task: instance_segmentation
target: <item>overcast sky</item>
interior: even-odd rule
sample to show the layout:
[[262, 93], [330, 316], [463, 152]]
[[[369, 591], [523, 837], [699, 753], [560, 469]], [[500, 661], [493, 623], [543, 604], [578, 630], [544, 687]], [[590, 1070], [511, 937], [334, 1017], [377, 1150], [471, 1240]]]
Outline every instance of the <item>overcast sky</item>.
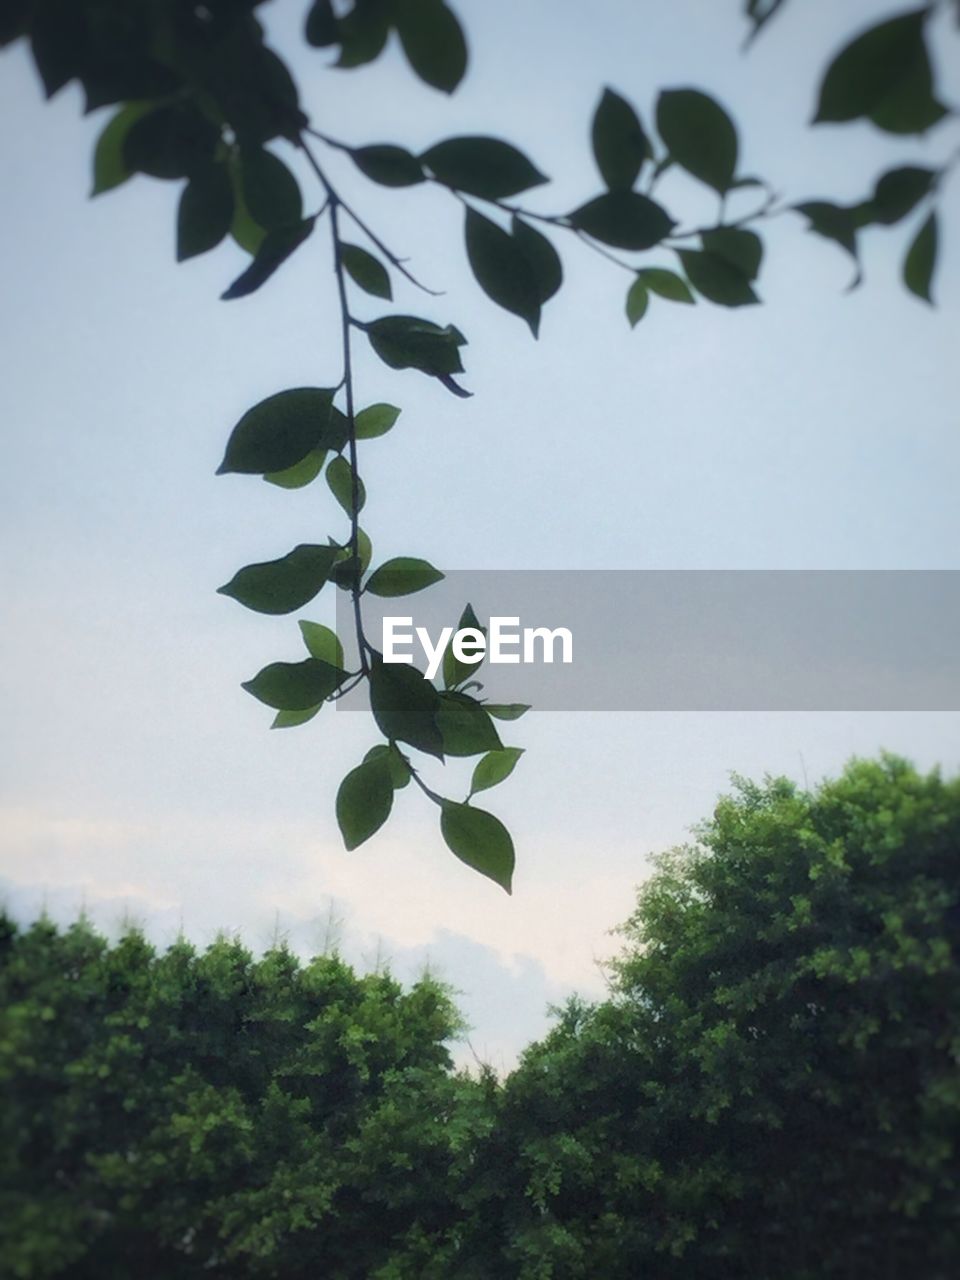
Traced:
[[[336, 782], [376, 738], [368, 720], [326, 712], [304, 729], [268, 733], [269, 713], [238, 686], [268, 661], [301, 657], [295, 617], [330, 618], [328, 601], [283, 619], [252, 614], [213, 592], [240, 567], [340, 529], [324, 485], [289, 494], [248, 477], [214, 477], [231, 425], [251, 403], [287, 386], [336, 383], [340, 368], [327, 245], [321, 235], [255, 297], [224, 305], [217, 297], [245, 262], [233, 244], [178, 268], [172, 252], [177, 186], [143, 178], [90, 202], [90, 153], [104, 116], [82, 119], [75, 88], [44, 104], [30, 59], [20, 47], [1, 55], [4, 289], [0, 299], [6, 456], [0, 480], [0, 590], [7, 607], [0, 668], [0, 890], [24, 919], [47, 907], [65, 921], [83, 905], [112, 928], [128, 913], [165, 942], [181, 928], [200, 943], [225, 927], [261, 948], [279, 932], [305, 952], [323, 944], [333, 918], [343, 950], [362, 965], [387, 959], [405, 979], [429, 963], [460, 989], [476, 1052], [501, 1067], [546, 1026], [546, 1003], [604, 987], [599, 967], [655, 851], [683, 840], [735, 772], [816, 779], [881, 746], [954, 772], [960, 762], [958, 714], [783, 713], [531, 714], [504, 737], [528, 750], [513, 778], [488, 800], [515, 833], [519, 865], [512, 899], [447, 853], [424, 797], [403, 791], [388, 827], [359, 851], [344, 853], [332, 814]], [[959, 183], [946, 191], [935, 311], [907, 297], [897, 280], [905, 229], [868, 236], [865, 287], [848, 297], [849, 262], [790, 215], [771, 222], [758, 309], [654, 306], [633, 333], [622, 316], [626, 276], [585, 249], [564, 244], [568, 286], [546, 310], [540, 342], [483, 298], [464, 263], [459, 205], [436, 190], [387, 191], [365, 184], [337, 154], [330, 170], [442, 299], [396, 290], [397, 308], [463, 327], [470, 401], [457, 400], [414, 373], [394, 374], [359, 355], [361, 402], [389, 399], [404, 408], [396, 429], [361, 455], [375, 556], [423, 555], [444, 569], [960, 568], [956, 338], [960, 316]], [[819, 67], [858, 24], [895, 6], [793, 0], [746, 57], [738, 4], [694, 0], [653, 7], [627, 0], [460, 3], [471, 41], [471, 71], [452, 101], [416, 83], [396, 53], [357, 73], [324, 71], [327, 55], [298, 48], [302, 4], [279, 0], [261, 10], [320, 127], [351, 142], [398, 141], [417, 149], [457, 132], [497, 133], [521, 144], [557, 185], [529, 195], [530, 206], [556, 212], [597, 194], [587, 125], [603, 84], [629, 95], [648, 119], [658, 88], [697, 84], [723, 99], [741, 123], [742, 172], [760, 172], [791, 197], [859, 198], [883, 166], [945, 156], [958, 139], [888, 140], [861, 126], [808, 129]], [[958, 59], [941, 68], [947, 99], [958, 99]], [[675, 188], [688, 210], [703, 208], [694, 187]]]

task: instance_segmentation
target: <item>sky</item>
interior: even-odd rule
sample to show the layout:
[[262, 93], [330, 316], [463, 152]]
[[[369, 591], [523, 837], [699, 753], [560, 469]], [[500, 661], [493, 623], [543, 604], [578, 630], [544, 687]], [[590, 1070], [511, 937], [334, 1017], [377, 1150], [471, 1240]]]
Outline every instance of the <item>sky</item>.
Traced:
[[[45, 909], [64, 922], [83, 909], [109, 931], [135, 920], [162, 945], [182, 931], [199, 943], [235, 930], [256, 950], [281, 937], [305, 954], [334, 942], [361, 967], [387, 963], [407, 981], [427, 967], [453, 984], [472, 1031], [456, 1055], [506, 1068], [549, 1024], [548, 1007], [572, 993], [603, 994], [603, 966], [656, 852], [686, 839], [736, 773], [814, 781], [881, 747], [954, 773], [960, 764], [960, 714], [944, 712], [546, 712], [510, 725], [508, 741], [527, 750], [515, 774], [488, 802], [514, 833], [519, 860], [513, 897], [469, 872], [446, 851], [425, 798], [405, 790], [387, 827], [359, 851], [344, 852], [332, 812], [338, 780], [376, 739], [366, 717], [328, 714], [295, 731], [268, 733], [269, 713], [238, 687], [268, 661], [301, 657], [295, 617], [333, 618], [324, 598], [292, 618], [264, 618], [214, 593], [237, 569], [339, 528], [324, 486], [288, 493], [245, 476], [214, 477], [229, 430], [246, 407], [285, 386], [334, 384], [340, 373], [327, 244], [319, 236], [252, 299], [217, 301], [246, 260], [232, 243], [180, 267], [173, 261], [177, 186], [142, 177], [89, 201], [91, 148], [106, 116], [83, 117], [74, 87], [47, 105], [23, 48], [1, 54], [4, 287], [0, 299], [6, 463], [0, 476], [0, 596], [6, 604], [0, 646], [0, 898], [23, 920]], [[539, 342], [482, 296], [464, 261], [460, 207], [438, 190], [385, 191], [364, 182], [341, 154], [328, 156], [332, 176], [441, 298], [396, 289], [397, 308], [464, 329], [467, 402], [413, 373], [395, 374], [358, 354], [360, 399], [400, 404], [400, 423], [361, 454], [375, 556], [421, 555], [445, 569], [958, 569], [960, 441], [955, 348], [960, 312], [959, 183], [944, 191], [936, 309], [908, 297], [897, 280], [906, 230], [876, 231], [865, 242], [866, 285], [848, 295], [849, 262], [791, 214], [770, 221], [759, 308], [653, 306], [634, 332], [622, 314], [627, 277], [582, 247], [563, 245], [567, 285], [546, 309]], [[820, 67], [860, 24], [897, 8], [861, 1], [793, 0], [746, 56], [738, 5], [685, 0], [651, 8], [627, 0], [460, 3], [472, 51], [470, 73], [452, 100], [418, 84], [395, 49], [363, 71], [327, 70], [328, 55], [299, 47], [303, 4], [277, 0], [260, 11], [320, 128], [351, 143], [394, 141], [418, 150], [446, 136], [480, 131], [510, 138], [556, 181], [528, 196], [531, 209], [568, 210], [600, 190], [588, 145], [589, 119], [604, 84], [625, 93], [649, 120], [658, 89], [694, 85], [714, 93], [739, 120], [743, 172], [760, 172], [789, 198], [858, 199], [884, 167], [941, 160], [958, 142], [952, 125], [926, 140], [884, 138], [865, 126], [808, 128]], [[669, 190], [692, 218], [711, 214], [700, 192], [681, 178]], [[956, 36], [938, 67], [948, 101], [960, 97]]]

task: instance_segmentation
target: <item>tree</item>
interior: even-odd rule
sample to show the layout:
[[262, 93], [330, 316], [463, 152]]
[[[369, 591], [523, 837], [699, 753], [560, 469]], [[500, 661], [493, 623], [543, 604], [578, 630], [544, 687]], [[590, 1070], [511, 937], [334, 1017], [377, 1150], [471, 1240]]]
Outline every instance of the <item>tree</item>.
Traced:
[[[222, 295], [229, 300], [251, 295], [304, 249], [322, 222], [330, 231], [342, 350], [320, 386], [282, 389], [243, 414], [230, 437], [220, 471], [258, 476], [285, 489], [309, 485], [322, 474], [350, 523], [348, 533], [295, 546], [288, 554], [240, 569], [220, 592], [261, 614], [291, 614], [305, 607], [330, 582], [350, 596], [353, 634], [339, 636], [310, 620], [300, 622], [307, 658], [269, 663], [243, 686], [275, 712], [273, 727], [290, 728], [310, 722], [323, 706], [364, 684], [382, 740], [347, 774], [337, 795], [337, 816], [346, 846], [354, 849], [380, 829], [390, 816], [395, 789], [413, 782], [439, 809], [441, 833], [454, 855], [509, 890], [515, 859], [512, 838], [498, 819], [475, 804], [472, 797], [509, 777], [521, 753], [502, 741], [503, 726], [528, 708], [494, 705], [478, 696], [476, 664], [445, 654], [442, 690], [411, 669], [386, 663], [363, 629], [364, 594], [397, 597], [426, 588], [442, 575], [425, 559], [403, 556], [372, 569], [372, 546], [359, 521], [366, 496], [359, 469], [359, 444], [392, 430], [400, 409], [388, 404], [363, 405], [351, 356], [362, 341], [391, 369], [415, 369], [462, 397], [464, 333], [446, 317], [362, 313], [350, 290], [391, 302], [395, 282], [418, 288], [417, 278], [364, 215], [358, 201], [333, 186], [322, 161], [322, 147], [347, 153], [363, 178], [390, 188], [429, 183], [454, 200], [471, 266], [483, 292], [537, 335], [542, 309], [562, 287], [564, 267], [553, 240], [564, 238], [616, 262], [628, 275], [626, 318], [636, 326], [654, 299], [689, 305], [698, 297], [725, 308], [755, 304], [764, 246], [756, 229], [774, 214], [791, 210], [852, 257], [859, 282], [859, 241], [865, 231], [916, 219], [902, 267], [906, 288], [930, 302], [939, 235], [935, 200], [956, 159], [900, 166], [879, 176], [872, 192], [850, 205], [816, 198], [784, 203], [765, 180], [740, 172], [737, 126], [721, 104], [698, 88], [669, 88], [657, 98], [652, 128], [622, 94], [604, 89], [589, 128], [602, 190], [570, 210], [548, 213], [530, 206], [528, 194], [548, 181], [535, 163], [510, 142], [480, 134], [445, 138], [417, 155], [393, 142], [356, 146], [313, 126], [286, 64], [265, 43], [254, 0], [215, 0], [202, 6], [175, 0], [132, 5], [122, 0], [13, 0], [3, 12], [0, 42], [27, 37], [48, 95], [75, 79], [83, 85], [89, 110], [114, 107], [94, 156], [94, 195], [112, 190], [136, 173], [183, 183], [177, 230], [180, 260], [211, 250], [229, 235], [250, 252], [250, 264]], [[887, 134], [941, 134], [950, 117], [935, 88], [928, 45], [942, 5], [928, 4], [880, 22], [856, 37], [829, 62], [819, 89], [816, 122], [867, 120]], [[443, 0], [357, 0], [347, 9], [317, 0], [306, 15], [305, 40], [347, 69], [365, 66], [396, 36], [415, 74], [435, 90], [451, 93], [464, 75], [468, 48], [458, 20]], [[465, 800], [454, 802], [427, 784], [412, 751], [439, 760], [480, 756]], [[679, 171], [716, 196], [716, 216], [705, 225], [682, 213], [684, 187], [669, 185]], [[753, 36], [783, 7], [784, 0], [748, 0], [744, 7]], [[483, 633], [481, 622], [467, 603], [459, 626]], [[298, 173], [316, 188], [316, 202], [305, 204]]]
[[502, 1118], [486, 1156], [504, 1174], [494, 1193], [505, 1217], [504, 1248], [517, 1277], [690, 1276], [713, 1280], [781, 1275], [793, 1278], [920, 1275], [941, 1280], [952, 1274], [960, 1245], [960, 1138], [956, 1052], [960, 1027], [960, 780], [921, 775], [900, 759], [854, 762], [839, 779], [807, 793], [783, 779], [746, 783], [719, 804], [694, 845], [665, 854], [624, 930], [628, 946], [616, 966], [612, 998], [593, 1008], [573, 1001], [545, 1042], [532, 1047], [504, 1090]]

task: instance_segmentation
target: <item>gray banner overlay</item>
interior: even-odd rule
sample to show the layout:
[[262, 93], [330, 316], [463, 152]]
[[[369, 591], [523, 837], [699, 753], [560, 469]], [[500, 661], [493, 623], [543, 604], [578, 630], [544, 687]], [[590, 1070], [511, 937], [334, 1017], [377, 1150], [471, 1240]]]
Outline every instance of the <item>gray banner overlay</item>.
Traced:
[[[538, 642], [536, 663], [511, 665], [483, 661], [475, 676], [485, 686], [476, 695], [494, 702], [528, 702], [538, 710], [574, 711], [751, 710], [960, 710], [960, 571], [452, 571], [441, 582], [412, 596], [387, 599], [364, 595], [365, 628], [369, 642], [381, 651], [383, 617], [412, 617], [412, 627], [425, 627], [435, 645], [444, 626], [456, 626], [468, 601], [484, 627], [492, 616], [520, 619], [507, 630], [522, 633], [524, 628], [567, 628], [572, 635], [572, 663], [561, 663], [561, 645], [556, 643], [554, 663], [543, 663]], [[350, 597], [338, 591], [337, 629], [350, 656], [356, 655]], [[423, 672], [428, 662], [417, 638], [406, 649]], [[338, 707], [358, 710], [366, 701], [350, 695]]]

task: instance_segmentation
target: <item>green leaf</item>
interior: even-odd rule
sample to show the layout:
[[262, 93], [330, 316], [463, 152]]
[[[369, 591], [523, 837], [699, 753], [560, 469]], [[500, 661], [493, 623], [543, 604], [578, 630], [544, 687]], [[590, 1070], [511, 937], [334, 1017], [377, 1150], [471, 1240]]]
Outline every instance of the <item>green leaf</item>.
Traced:
[[942, 119], [947, 111], [934, 95], [931, 67], [924, 36], [924, 26], [929, 13], [929, 5], [875, 25], [857, 37], [833, 59], [822, 80], [814, 123], [847, 121], [863, 117], [869, 118], [877, 127], [892, 133], [922, 133]]
[[434, 686], [412, 665], [400, 663], [385, 663], [378, 656], [373, 661], [369, 679], [371, 708], [378, 726], [386, 739], [401, 741], [443, 760], [443, 740], [437, 724], [437, 717], [440, 707], [440, 697]]
[[[474, 675], [482, 664], [485, 654], [476, 662], [463, 662], [454, 654], [452, 640], [444, 650], [442, 664], [444, 684], [447, 689], [451, 689]], [[482, 627], [471, 604], [467, 603], [461, 615], [456, 630], [472, 629], [478, 631], [486, 638], [488, 629]]]
[[646, 312], [649, 304], [649, 292], [643, 280], [638, 276], [628, 291], [626, 299], [626, 315], [632, 329], [642, 319]]
[[317, 705], [300, 710], [281, 710], [277, 712], [271, 725], [271, 729], [276, 729], [296, 727], [311, 721], [322, 708], [322, 702]]
[[344, 673], [324, 662], [309, 658], [299, 663], [271, 663], [249, 681], [242, 683], [242, 687], [263, 703], [277, 710], [290, 711], [304, 711], [314, 708], [332, 694], [343, 681]]
[[359, 0], [347, 14], [338, 20], [338, 37], [341, 44], [341, 54], [335, 66], [347, 69], [368, 64], [379, 56], [385, 46], [389, 32], [389, 12], [386, 5], [375, 0]]
[[931, 286], [936, 263], [939, 236], [937, 216], [935, 212], [931, 212], [910, 246], [903, 265], [903, 277], [906, 287], [918, 297], [932, 304]]
[[339, 42], [339, 34], [331, 0], [314, 0], [306, 18], [304, 35], [307, 43], [316, 48], [325, 48]]
[[444, 575], [423, 559], [407, 557], [397, 557], [384, 563], [372, 574], [366, 586], [365, 590], [379, 597], [389, 598], [408, 595], [421, 591], [442, 580]]
[[263, 480], [286, 489], [298, 489], [304, 487], [317, 478], [323, 468], [327, 455], [327, 449], [314, 449], [299, 462], [286, 469], [264, 474]]
[[[348, 461], [343, 456], [336, 456], [329, 464], [326, 471], [326, 480], [331, 492], [348, 516], [353, 513], [353, 471]], [[358, 476], [357, 483], [358, 513], [365, 504], [365, 488]]]
[[231, 238], [251, 256], [255, 256], [261, 247], [266, 236], [266, 230], [255, 221], [247, 208], [244, 197], [239, 155], [238, 150], [234, 150], [228, 161], [228, 169], [230, 173], [233, 191], [234, 215], [230, 229]]
[[421, 161], [426, 164], [439, 182], [462, 192], [491, 201], [512, 196], [548, 181], [524, 154], [510, 144], [495, 138], [483, 136], [461, 136], [448, 139], [433, 146], [421, 156]]
[[738, 156], [738, 141], [734, 123], [724, 109], [711, 97], [697, 90], [681, 89], [661, 92], [657, 106], [657, 127], [671, 158], [689, 173], [722, 194], [728, 190], [733, 182]]
[[339, 787], [336, 800], [337, 821], [347, 850], [353, 850], [373, 835], [387, 821], [393, 805], [394, 789], [389, 762], [381, 756], [375, 756], [366, 760], [346, 775]]
[[495, 727], [484, 706], [469, 695], [448, 690], [440, 694], [441, 704], [436, 718], [436, 722], [442, 737], [444, 754], [459, 757], [473, 755], [492, 750], [498, 750], [503, 746]]
[[94, 152], [92, 197], [110, 190], [128, 180], [133, 171], [124, 160], [124, 145], [127, 134], [132, 125], [150, 110], [152, 104], [140, 102], [129, 104], [121, 108], [111, 119], [100, 134]]
[[674, 302], [691, 304], [695, 303], [694, 297], [686, 281], [676, 273], [664, 268], [651, 267], [642, 269], [637, 273], [649, 291], [663, 298]]
[[604, 182], [610, 190], [628, 190], [632, 188], [640, 173], [644, 161], [652, 154], [649, 142], [634, 108], [620, 95], [608, 88], [604, 92], [594, 114], [591, 134], [593, 154]]
[[712, 231], [704, 232], [701, 236], [702, 247], [709, 253], [719, 256], [731, 264], [750, 280], [757, 279], [762, 261], [763, 247], [760, 238], [751, 231], [735, 228], [719, 228]]
[[367, 178], [381, 185], [392, 187], [405, 187], [424, 182], [425, 178], [420, 161], [409, 150], [390, 144], [375, 144], [351, 150], [349, 154], [356, 165]]
[[386, 745], [378, 744], [369, 750], [364, 757], [364, 761], [383, 757], [388, 763], [394, 790], [402, 789], [408, 785], [412, 777], [410, 768], [395, 744]]
[[798, 204], [792, 207], [808, 219], [808, 229], [813, 232], [840, 245], [853, 259], [856, 266], [855, 275], [849, 287], [853, 288], [860, 283], [861, 276], [857, 238], [857, 220], [853, 210], [825, 201], [809, 201]]
[[342, 644], [334, 631], [325, 625], [301, 619], [298, 624], [309, 655], [341, 670], [345, 670], [345, 659]]
[[390, 300], [392, 296], [392, 289], [388, 272], [378, 259], [361, 247], [341, 242], [340, 249], [343, 266], [357, 285], [371, 295]]
[[218, 593], [233, 598], [251, 610], [276, 615], [289, 613], [303, 606], [315, 597], [329, 577], [336, 558], [336, 549], [329, 546], [306, 544], [300, 544], [285, 556], [277, 560], [249, 565], [239, 570], [231, 581], [218, 589]]
[[513, 771], [520, 757], [524, 752], [522, 748], [508, 747], [492, 751], [483, 757], [474, 768], [470, 792], [471, 796], [483, 790], [494, 787], [507, 778]]
[[260, 288], [312, 233], [315, 225], [315, 217], [310, 217], [295, 225], [282, 227], [268, 232], [261, 244], [252, 263], [221, 296], [221, 300], [230, 300], [248, 295]]
[[493, 302], [526, 321], [535, 337], [538, 332], [540, 320], [540, 286], [527, 257], [508, 232], [473, 209], [467, 208], [465, 218], [465, 240], [468, 259], [474, 275], [481, 288]]
[[375, 353], [391, 368], [415, 368], [432, 375], [449, 375], [463, 370], [459, 349], [466, 341], [462, 334], [453, 326], [442, 327], [426, 320], [409, 316], [385, 316], [366, 325], [367, 334]]
[[871, 222], [891, 226], [906, 217], [933, 188], [937, 179], [937, 171], [928, 168], [913, 166], [905, 166], [885, 172], [877, 181], [873, 196], [854, 211], [860, 225]]
[[128, 127], [122, 142], [122, 160], [127, 169], [164, 179], [186, 178], [211, 163], [220, 136], [219, 129], [191, 102], [158, 107], [140, 116]]
[[314, 450], [323, 446], [331, 415], [334, 390], [305, 387], [286, 390], [266, 398], [244, 414], [234, 428], [228, 441], [224, 458], [216, 473], [266, 474], [285, 471], [303, 460]]
[[588, 202], [569, 215], [572, 225], [602, 243], [625, 249], [640, 250], [651, 248], [669, 234], [675, 223], [661, 206], [646, 196], [635, 192], [617, 191], [602, 195]]
[[539, 302], [543, 304], [556, 294], [562, 285], [563, 273], [561, 259], [550, 240], [514, 215], [511, 224], [512, 236], [517, 246], [525, 256], [532, 271], [536, 284]]
[[680, 257], [686, 274], [692, 285], [702, 296], [719, 305], [734, 307], [752, 304], [759, 302], [747, 275], [727, 259], [717, 254], [704, 251], [680, 250]]
[[527, 704], [498, 704], [484, 703], [485, 708], [489, 715], [501, 720], [508, 721], [517, 720], [532, 708]]
[[220, 243], [229, 232], [234, 215], [234, 205], [232, 185], [229, 173], [223, 165], [213, 164], [195, 174], [187, 183], [181, 195], [178, 210], [177, 233], [177, 260], [182, 261], [210, 250]]
[[467, 63], [467, 48], [459, 20], [442, 0], [408, 0], [396, 8], [394, 20], [404, 52], [412, 69], [426, 84], [451, 94], [465, 75]]
[[301, 222], [303, 210], [302, 196], [296, 178], [279, 157], [260, 147], [240, 152], [239, 169], [245, 206], [255, 223], [267, 231]]
[[512, 890], [512, 876], [515, 865], [515, 851], [509, 832], [494, 815], [472, 806], [444, 800], [441, 812], [441, 833], [448, 847], [461, 861], [491, 879], [510, 894]]
[[358, 440], [375, 438], [386, 434], [393, 426], [399, 417], [401, 410], [394, 406], [384, 403], [377, 403], [359, 412], [355, 419], [355, 433]]

